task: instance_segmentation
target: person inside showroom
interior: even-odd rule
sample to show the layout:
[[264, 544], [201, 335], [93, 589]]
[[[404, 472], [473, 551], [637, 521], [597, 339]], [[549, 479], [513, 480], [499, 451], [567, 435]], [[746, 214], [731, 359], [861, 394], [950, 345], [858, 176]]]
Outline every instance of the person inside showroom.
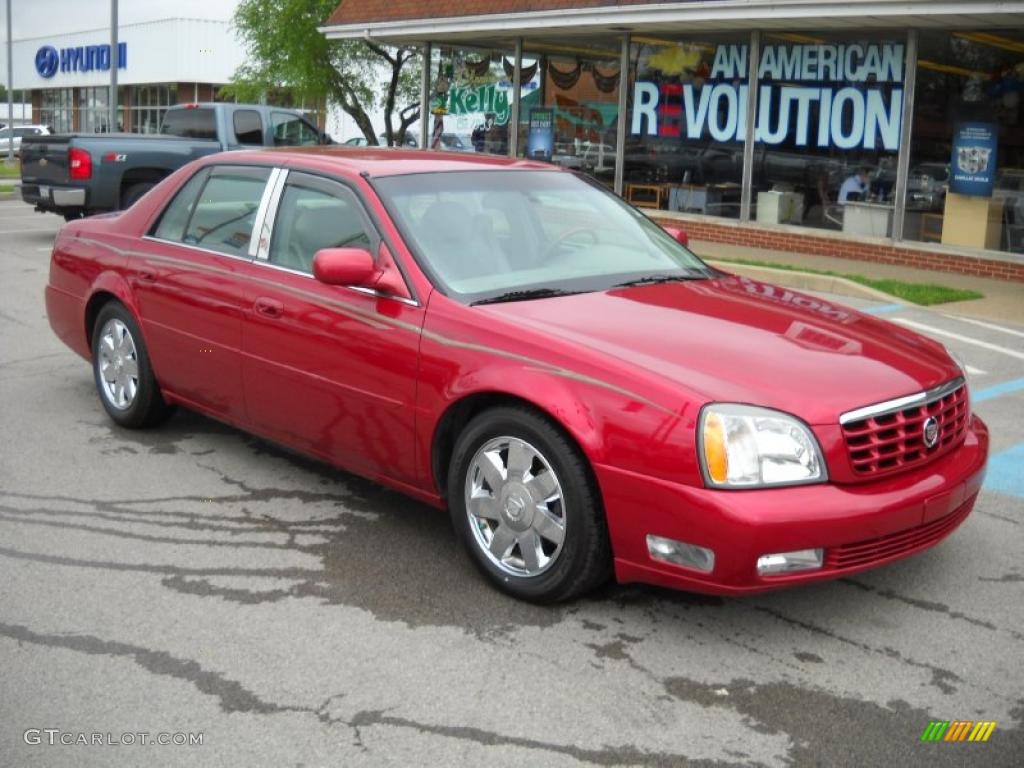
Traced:
[[870, 171], [866, 168], [861, 167], [844, 181], [841, 186], [838, 196], [838, 204], [843, 205], [850, 201], [860, 201], [866, 199], [868, 193], [870, 189]]

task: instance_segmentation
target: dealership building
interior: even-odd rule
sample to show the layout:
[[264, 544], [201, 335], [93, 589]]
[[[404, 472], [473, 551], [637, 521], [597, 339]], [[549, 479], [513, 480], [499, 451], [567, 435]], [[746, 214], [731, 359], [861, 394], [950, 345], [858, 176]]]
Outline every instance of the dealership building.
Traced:
[[[147, 0], [146, 2], [119, 2], [118, 130], [155, 133], [168, 106], [184, 102], [211, 100], [244, 60], [244, 50], [229, 25], [238, 0]], [[110, 0], [51, 0], [35, 3], [17, 0], [12, 3], [13, 87], [20, 97], [31, 104], [31, 121], [57, 131], [109, 131], [110, 37]], [[0, 57], [0, 82], [7, 83], [6, 57]]]
[[474, 148], [549, 161], [585, 172], [662, 221], [683, 222], [694, 239], [887, 262], [1024, 282], [1024, 2], [912, 0], [688, 0], [669, 2], [578, 0], [344, 0], [321, 29], [330, 38], [361, 38], [420, 47], [429, 64], [420, 88], [431, 113], [421, 126], [420, 146], [442, 145], [441, 137], [462, 134]]

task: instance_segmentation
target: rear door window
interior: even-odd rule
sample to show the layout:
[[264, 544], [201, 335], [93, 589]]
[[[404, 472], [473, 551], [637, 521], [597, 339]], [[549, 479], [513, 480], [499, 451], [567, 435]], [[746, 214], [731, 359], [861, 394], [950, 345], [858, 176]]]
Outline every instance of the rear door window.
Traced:
[[320, 133], [307, 122], [298, 116], [286, 113], [274, 112], [272, 116], [272, 122], [274, 133], [274, 145], [279, 146], [303, 146], [316, 145], [320, 143]]
[[186, 225], [193, 211], [198, 198], [198, 194], [206, 180], [209, 173], [209, 168], [203, 168], [191, 177], [175, 196], [160, 216], [157, 226], [153, 230], [152, 235], [161, 239], [182, 242]]
[[263, 145], [263, 127], [261, 115], [256, 110], [236, 110], [233, 116], [233, 125], [237, 143], [245, 145]]
[[197, 139], [206, 139], [217, 140], [217, 133], [214, 109], [198, 107], [194, 108], [173, 109], [166, 112], [160, 131], [161, 134]]
[[208, 172], [202, 171], [185, 184], [164, 212], [154, 232], [156, 237], [248, 259], [248, 250], [257, 212], [271, 172], [270, 168], [246, 166], [216, 166]]

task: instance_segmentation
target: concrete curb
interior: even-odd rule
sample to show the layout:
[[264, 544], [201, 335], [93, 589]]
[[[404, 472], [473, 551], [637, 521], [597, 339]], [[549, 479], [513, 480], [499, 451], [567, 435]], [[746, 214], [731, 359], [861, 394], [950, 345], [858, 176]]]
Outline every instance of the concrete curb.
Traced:
[[709, 259], [704, 260], [721, 270], [753, 279], [796, 289], [829, 293], [889, 303], [904, 303], [897, 297], [841, 277], [805, 272], [734, 263]]

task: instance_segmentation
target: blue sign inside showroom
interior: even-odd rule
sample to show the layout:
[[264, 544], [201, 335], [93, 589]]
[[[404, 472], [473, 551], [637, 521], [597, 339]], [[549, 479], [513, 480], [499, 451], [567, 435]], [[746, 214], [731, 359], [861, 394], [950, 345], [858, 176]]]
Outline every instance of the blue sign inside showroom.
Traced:
[[[42, 78], [51, 78], [58, 72], [76, 72], [109, 71], [111, 67], [111, 46], [107, 44], [63, 48], [59, 50], [52, 46], [41, 46], [37, 51], [35, 58], [35, 69]], [[127, 43], [121, 42], [118, 46], [118, 69], [126, 69], [127, 55]]]
[[957, 125], [953, 137], [950, 182], [950, 189], [953, 193], [972, 196], [989, 197], [993, 194], [997, 161], [997, 126], [991, 123], [973, 122], [965, 122]]

